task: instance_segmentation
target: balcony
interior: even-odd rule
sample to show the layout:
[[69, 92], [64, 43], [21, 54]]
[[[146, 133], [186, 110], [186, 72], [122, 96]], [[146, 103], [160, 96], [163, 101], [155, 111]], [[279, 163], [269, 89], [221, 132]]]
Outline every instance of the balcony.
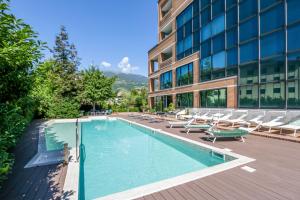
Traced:
[[171, 19], [172, 15], [172, 9], [167, 12], [169, 13], [166, 13], [162, 19], [161, 21], [160, 19], [159, 26], [162, 27], [169, 23]]
[[151, 49], [148, 52], [149, 59], [152, 59], [162, 52], [163, 50], [173, 46], [175, 44], [176, 36], [175, 38], [175, 33], [174, 31], [170, 34], [156, 45]]

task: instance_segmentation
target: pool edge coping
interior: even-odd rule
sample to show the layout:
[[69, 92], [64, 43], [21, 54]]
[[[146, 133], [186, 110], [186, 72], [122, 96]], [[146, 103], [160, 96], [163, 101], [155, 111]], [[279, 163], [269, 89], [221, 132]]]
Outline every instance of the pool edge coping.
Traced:
[[[79, 119], [79, 122], [89, 121], [96, 120], [112, 119], [116, 119], [148, 129], [157, 133], [163, 134], [207, 149], [236, 158], [235, 160], [234, 160], [204, 169], [193, 172], [188, 173], [175, 177], [166, 179], [156, 182], [137, 187], [127, 190], [120, 192], [115, 193], [101, 197], [95, 199], [98, 200], [115, 200], [120, 199], [125, 200], [129, 200], [138, 198], [157, 192], [167, 189], [199, 179], [237, 167], [251, 162], [255, 161], [255, 159], [232, 152], [206, 144], [180, 136], [169, 133], [160, 129], [156, 129], [149, 126], [145, 125], [119, 117], [110, 117], [104, 116], [102, 117], [90, 117], [86, 119]], [[79, 190], [79, 170], [80, 163], [73, 159], [69, 162], [66, 176], [65, 181], [63, 188], [62, 199], [78, 200]], [[75, 122], [77, 119], [58, 119], [54, 120], [50, 120], [49, 122], [56, 123]], [[75, 156], [75, 148], [70, 149], [70, 156], [74, 158]], [[71, 191], [71, 195], [64, 198], [64, 194]]]

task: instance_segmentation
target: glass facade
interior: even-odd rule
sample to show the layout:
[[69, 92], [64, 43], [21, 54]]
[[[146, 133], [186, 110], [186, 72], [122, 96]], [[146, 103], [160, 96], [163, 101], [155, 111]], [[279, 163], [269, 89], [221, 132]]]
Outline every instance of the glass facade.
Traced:
[[180, 93], [182, 94], [177, 94], [176, 97], [176, 108], [188, 108], [193, 107], [193, 93]]
[[160, 87], [161, 91], [163, 89], [167, 89], [172, 87], [172, 71], [167, 71], [169, 72], [166, 72], [160, 75]]
[[215, 90], [210, 90], [200, 91], [200, 103], [201, 107], [208, 108], [226, 108], [227, 106], [227, 89], [217, 89]]
[[170, 95], [166, 95], [164, 96], [156, 96], [154, 99], [154, 107], [156, 111], [161, 111], [161, 112], [165, 110], [166, 107], [167, 109], [170, 104], [171, 102], [172, 104], [172, 96]]
[[[176, 59], [180, 60], [194, 53], [199, 52], [199, 82], [205, 82], [233, 76], [238, 76], [238, 107], [245, 108], [300, 108], [300, 34], [300, 0], [194, 0], [189, 6], [176, 17]], [[160, 90], [172, 88], [172, 77], [176, 82], [176, 87], [193, 84], [194, 71], [192, 63], [174, 69], [176, 73], [172, 76], [172, 71], [161, 74], [160, 79]], [[226, 107], [226, 89], [200, 91], [200, 107]], [[176, 106], [181, 108], [193, 106], [193, 93], [176, 94]]]
[[186, 85], [193, 84], [193, 64], [191, 63], [177, 68], [176, 71], [176, 86], [182, 86]]

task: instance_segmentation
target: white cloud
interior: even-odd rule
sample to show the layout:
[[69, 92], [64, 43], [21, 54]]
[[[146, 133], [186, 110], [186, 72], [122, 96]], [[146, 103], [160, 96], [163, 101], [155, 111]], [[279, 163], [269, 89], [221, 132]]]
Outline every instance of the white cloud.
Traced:
[[129, 61], [129, 58], [128, 57], [124, 57], [120, 62], [118, 65], [118, 66], [123, 73], [131, 73], [138, 69], [138, 67], [134, 66], [131, 65]]
[[102, 61], [100, 65], [103, 67], [104, 67], [108, 68], [112, 66], [111, 63], [105, 62], [107, 61]]

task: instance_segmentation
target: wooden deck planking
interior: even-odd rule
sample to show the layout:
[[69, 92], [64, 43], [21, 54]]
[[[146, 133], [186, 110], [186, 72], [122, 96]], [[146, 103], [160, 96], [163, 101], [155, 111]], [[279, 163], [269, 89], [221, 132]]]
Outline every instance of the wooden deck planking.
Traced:
[[[166, 122], [156, 123], [150, 123], [145, 120], [134, 120], [125, 116], [125, 118], [181, 136], [221, 148], [227, 148], [231, 149], [236, 153], [250, 157], [255, 158], [255, 161], [246, 165], [256, 169], [257, 171], [253, 173], [246, 172], [239, 167], [206, 177], [194, 181], [138, 198], [141, 200], [207, 200], [242, 200], [253, 200], [251, 199], [264, 200], [273, 199], [281, 200], [285, 199], [296, 200], [300, 199], [300, 164], [299, 160], [300, 154], [300, 144], [291, 142], [262, 137], [256, 136], [248, 136], [245, 143], [232, 140], [220, 140], [213, 144], [202, 139], [205, 134], [196, 132], [187, 135], [178, 128], [166, 128]], [[64, 182], [67, 169], [61, 165], [54, 165], [25, 169], [23, 167], [35, 154], [37, 150], [37, 143], [38, 137], [37, 132], [40, 121], [35, 121], [29, 127], [14, 151], [16, 155], [16, 161], [13, 172], [3, 186], [0, 195], [0, 200], [13, 199], [60, 199], [62, 196], [62, 189]]]
[[[208, 141], [204, 140], [204, 133], [195, 132], [187, 135], [179, 128], [173, 128], [171, 129], [166, 127], [167, 123], [163, 122], [159, 123], [150, 123], [145, 120], [134, 120], [125, 116], [126, 119], [138, 122], [151, 127], [164, 130], [170, 133], [181, 136], [204, 143], [221, 148], [228, 148], [239, 154], [254, 158], [257, 160], [247, 165], [256, 169], [257, 171], [253, 173], [246, 172], [239, 167], [216, 174], [179, 186], [159, 192], [164, 194], [167, 192], [173, 194], [174, 190], [177, 198], [178, 191], [186, 199], [226, 199], [230, 200], [235, 199], [280, 199], [300, 199], [300, 162], [298, 162], [300, 153], [300, 145], [297, 143], [251, 135], [246, 138], [246, 143], [228, 139], [224, 140], [219, 140], [214, 144]], [[194, 196], [198, 193], [197, 197]]]
[[25, 169], [24, 167], [33, 156], [37, 153], [38, 143], [38, 128], [42, 121], [40, 120], [35, 120], [26, 130], [13, 152], [15, 156], [15, 162], [12, 173], [9, 177], [7, 181], [5, 181], [0, 192], [0, 200], [25, 199], [60, 199], [62, 195], [62, 190], [67, 169], [61, 165], [62, 164], [37, 167]]

